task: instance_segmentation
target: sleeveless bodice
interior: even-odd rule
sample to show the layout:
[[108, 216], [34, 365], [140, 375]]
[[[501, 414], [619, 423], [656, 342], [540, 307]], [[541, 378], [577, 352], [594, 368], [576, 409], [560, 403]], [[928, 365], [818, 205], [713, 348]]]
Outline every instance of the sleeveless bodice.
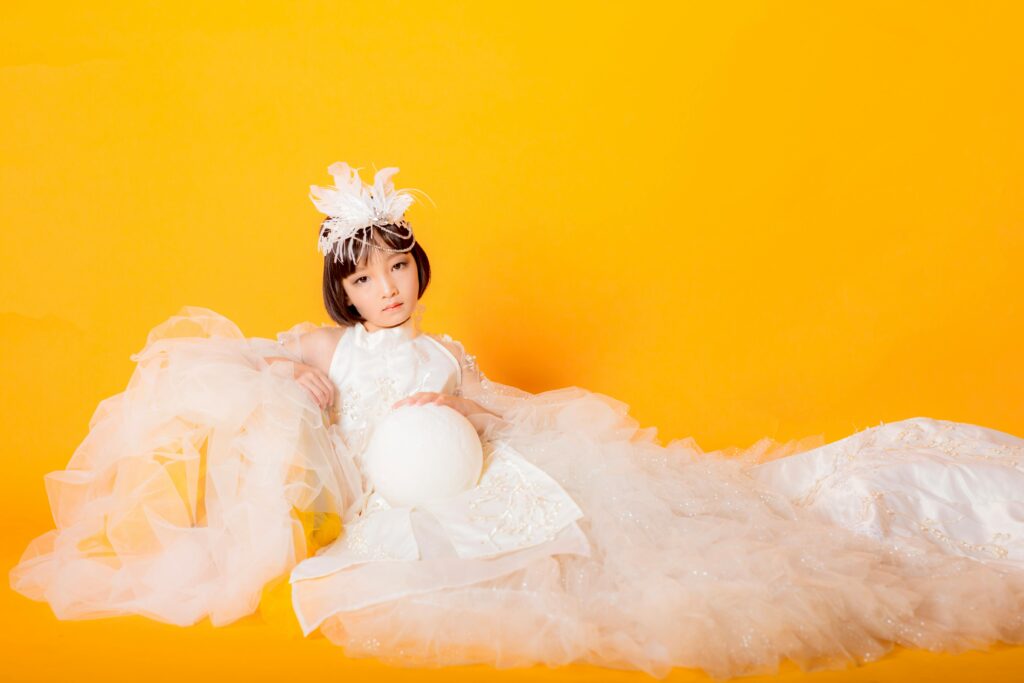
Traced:
[[346, 330], [335, 348], [328, 375], [339, 391], [332, 418], [339, 426], [349, 446], [358, 449], [355, 436], [365, 436], [376, 420], [388, 412], [396, 401], [420, 391], [455, 393], [461, 382], [461, 368], [457, 360], [447, 348], [431, 335], [418, 329], [419, 310], [400, 326], [369, 331], [361, 322]]

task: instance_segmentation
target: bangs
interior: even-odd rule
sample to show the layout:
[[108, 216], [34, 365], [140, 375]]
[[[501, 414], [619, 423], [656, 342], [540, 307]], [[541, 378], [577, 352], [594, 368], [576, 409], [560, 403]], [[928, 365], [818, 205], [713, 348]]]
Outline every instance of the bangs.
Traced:
[[[405, 221], [398, 224], [392, 224], [376, 227], [370, 226], [358, 230], [339, 247], [342, 253], [347, 253], [350, 246], [355, 256], [355, 261], [351, 262], [346, 259], [345, 263], [338, 264], [340, 275], [343, 279], [360, 269], [368, 264], [374, 252], [385, 252], [389, 250], [408, 253], [415, 242], [415, 237]], [[406, 230], [408, 234], [401, 232]], [[392, 254], [388, 253], [385, 258]]]

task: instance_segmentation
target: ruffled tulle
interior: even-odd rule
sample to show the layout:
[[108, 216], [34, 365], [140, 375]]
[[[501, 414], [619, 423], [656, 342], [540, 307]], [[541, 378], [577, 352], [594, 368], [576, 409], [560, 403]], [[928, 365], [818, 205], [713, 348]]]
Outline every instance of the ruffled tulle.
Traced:
[[334, 454], [337, 434], [328, 429], [320, 409], [292, 378], [289, 364], [267, 364], [262, 358], [287, 352], [269, 339], [245, 338], [234, 323], [207, 308], [187, 307], [150, 331], [145, 347], [131, 358], [138, 363], [124, 392], [101, 401], [90, 421], [88, 434], [64, 469], [44, 477], [56, 528], [34, 540], [10, 574], [11, 587], [31, 598], [48, 602], [60, 619], [76, 619], [135, 613], [181, 626], [207, 618], [219, 626], [254, 612], [265, 584], [287, 573], [297, 562], [337, 535], [358, 474], [343, 469]]
[[[476, 663], [505, 667], [582, 662], [664, 676], [674, 667], [700, 668], [719, 678], [774, 671], [785, 657], [808, 669], [877, 660], [895, 644], [950, 652], [1024, 640], [1024, 567], [950, 553], [928, 533], [887, 536], [847, 528], [848, 518], [828, 515], [839, 504], [813, 485], [770, 465], [805, 462], [809, 468], [837, 454], [857, 456], [857, 439], [828, 451], [818, 436], [783, 444], [766, 438], [750, 448], [704, 453], [691, 438], [660, 445], [654, 427], [641, 429], [621, 401], [577, 387], [532, 394], [484, 378], [464, 395], [501, 415], [473, 417], [485, 440], [502, 444], [547, 473], [584, 512], [578, 523], [588, 550], [567, 535], [495, 557], [463, 560], [440, 557], [366, 563], [294, 589], [294, 607], [351, 657], [373, 656], [394, 665], [427, 667]], [[207, 309], [188, 307], [152, 331], [126, 391], [101, 403], [67, 469], [45, 479], [57, 528], [33, 542], [10, 577], [14, 589], [50, 604], [61, 619], [133, 613], [186, 625], [208, 616], [214, 624], [228, 623], [255, 610], [263, 588], [335, 538], [366, 502], [366, 486], [341, 435], [290, 376], [262, 359], [284, 351], [269, 340], [245, 338], [232, 322]], [[912, 495], [916, 462], [929, 461], [927, 442], [907, 461], [904, 493]], [[957, 503], [968, 506], [984, 491], [971, 487], [968, 464]], [[305, 322], [278, 336], [283, 340], [314, 327]], [[956, 536], [955, 519], [943, 531]]]
[[[375, 604], [337, 611], [319, 629], [350, 656], [373, 656], [400, 666], [428, 666], [481, 663], [504, 667], [583, 662], [665, 676], [673, 666], [699, 668], [717, 677], [774, 672], [785, 657], [808, 669], [875, 660], [894, 644], [953, 652], [999, 641], [1017, 643], [1024, 640], [1024, 571], [949, 555], [923, 538], [887, 543], [827, 522], [750, 474], [757, 464], [807, 450], [820, 436], [784, 444], [765, 439], [748, 449], [705, 454], [690, 438], [660, 446], [653, 428], [640, 429], [623, 402], [575, 386], [528, 396], [506, 391], [504, 419], [490, 430], [490, 438], [503, 441], [554, 478], [584, 510], [579, 524], [590, 541], [591, 555], [517, 553], [503, 559], [514, 569], [503, 576], [426, 591], [402, 589], [443, 577], [428, 563], [379, 563], [323, 589], [316, 599], [322, 611], [351, 598], [346, 589], [358, 586], [360, 598], [379, 597]], [[468, 561], [460, 565], [462, 575], [486, 571], [483, 563]]]

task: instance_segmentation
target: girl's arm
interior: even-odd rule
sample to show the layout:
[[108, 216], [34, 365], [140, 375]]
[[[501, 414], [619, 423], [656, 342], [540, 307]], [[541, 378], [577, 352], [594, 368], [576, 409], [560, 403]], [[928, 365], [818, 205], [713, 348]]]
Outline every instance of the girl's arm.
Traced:
[[498, 396], [492, 389], [492, 383], [484, 374], [478, 365], [475, 355], [467, 353], [462, 343], [446, 335], [439, 335], [438, 339], [450, 350], [459, 364], [461, 377], [459, 385], [454, 391], [454, 395], [476, 407], [466, 416], [484, 440], [490, 439], [498, 431], [507, 426], [504, 416], [504, 407], [509, 404], [496, 400]]
[[479, 367], [475, 356], [466, 352], [462, 344], [445, 334], [432, 336], [449, 351], [460, 368], [460, 382], [451, 393], [418, 392], [396, 402], [394, 408], [409, 404], [440, 403], [451, 406], [467, 417], [476, 429], [483, 441], [491, 440], [514, 422], [513, 410], [532, 394], [512, 386], [495, 382], [486, 377]]
[[501, 414], [495, 410], [489, 409], [474, 399], [483, 397], [484, 387], [483, 382], [487, 380], [476, 364], [476, 356], [465, 353], [460, 342], [455, 342], [459, 347], [461, 353], [456, 356], [460, 361], [462, 381], [454, 393], [478, 408], [475, 413], [486, 413], [500, 418]]
[[334, 403], [337, 391], [328, 374], [331, 360], [335, 349], [346, 329], [326, 326], [308, 332], [281, 336], [279, 343], [283, 356], [267, 356], [263, 358], [268, 364], [285, 363], [292, 363], [292, 377], [307, 390], [321, 408], [330, 408]]
[[309, 345], [308, 339], [314, 333], [308, 332], [306, 333], [292, 336], [287, 338], [280, 342], [283, 349], [289, 353], [289, 357], [272, 357], [267, 359], [268, 362], [277, 362], [281, 361], [294, 360], [298, 362], [304, 362], [303, 345]]

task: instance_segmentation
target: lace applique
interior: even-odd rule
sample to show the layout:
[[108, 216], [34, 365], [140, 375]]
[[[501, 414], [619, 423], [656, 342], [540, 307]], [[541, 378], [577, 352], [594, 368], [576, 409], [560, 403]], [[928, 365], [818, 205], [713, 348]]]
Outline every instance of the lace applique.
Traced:
[[484, 477], [476, 489], [475, 494], [468, 504], [473, 513], [470, 518], [488, 528], [488, 537], [492, 542], [499, 543], [498, 536], [526, 539], [535, 544], [550, 539], [565, 525], [558, 522], [563, 505], [563, 499], [547, 495], [517, 467], [501, 462], [496, 472]]
[[885, 516], [880, 525], [884, 536], [888, 536], [892, 527], [892, 521], [898, 517], [909, 521], [911, 526], [916, 526], [925, 537], [946, 545], [961, 554], [974, 557], [984, 557], [1002, 559], [1009, 555], [1009, 549], [1003, 543], [1011, 541], [1012, 537], [1008, 534], [1000, 532], [994, 534], [988, 543], [973, 544], [950, 536], [941, 530], [941, 524], [934, 519], [926, 518], [919, 521], [916, 517], [899, 513], [888, 506], [883, 492], [876, 490], [861, 498], [862, 507], [861, 514], [865, 520], [870, 517], [872, 508], [881, 512]]
[[375, 416], [380, 416], [387, 412], [395, 402], [402, 398], [395, 386], [395, 381], [393, 377], [381, 375], [377, 379], [378, 394], [374, 410]]
[[360, 409], [363, 398], [360, 392], [352, 387], [342, 387], [341, 417], [352, 422], [359, 422], [363, 414]]
[[392, 552], [383, 544], [369, 539], [363, 532], [363, 526], [357, 522], [352, 524], [339, 541], [345, 549], [351, 552], [353, 556], [361, 560], [401, 560], [406, 558]]
[[[925, 438], [925, 431], [919, 424], [911, 424], [902, 429], [894, 438], [897, 442], [915, 447], [935, 449], [947, 455], [962, 458], [996, 461], [1001, 464], [1020, 469], [1022, 464], [1014, 458], [1024, 458], [1024, 446], [984, 442], [945, 434], [955, 430], [957, 425], [950, 423], [940, 425], [938, 430], [944, 434], [929, 438]], [[963, 447], [968, 445], [972, 448], [965, 452]]]
[[368, 397], [352, 386], [346, 386], [341, 389], [341, 417], [347, 420], [349, 424], [360, 423], [375, 417], [379, 417], [388, 412], [393, 404], [403, 397], [396, 387], [396, 383], [393, 377], [383, 375], [376, 378], [375, 382], [377, 390]]
[[841, 479], [895, 463], [901, 453], [915, 449], [935, 450], [961, 462], [982, 461], [1024, 472], [1024, 446], [999, 444], [955, 434], [955, 424], [943, 424], [937, 427], [940, 434], [930, 436], [920, 424], [912, 423], [902, 425], [899, 431], [892, 435], [882, 430], [884, 423], [854, 435], [836, 455], [828, 471], [819, 476], [800, 498], [793, 501], [802, 506], [810, 506], [824, 488], [836, 486]]

